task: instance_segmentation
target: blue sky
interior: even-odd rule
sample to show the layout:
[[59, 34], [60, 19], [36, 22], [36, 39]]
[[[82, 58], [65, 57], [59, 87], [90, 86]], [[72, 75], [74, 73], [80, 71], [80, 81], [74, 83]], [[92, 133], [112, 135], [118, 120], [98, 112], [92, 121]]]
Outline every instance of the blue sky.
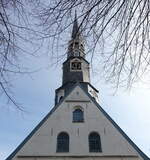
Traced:
[[[33, 68], [41, 68], [40, 71], [34, 73], [30, 75], [22, 75], [14, 78], [13, 85], [14, 83], [14, 93], [16, 96], [18, 101], [24, 106], [25, 112], [21, 112], [13, 107], [4, 104], [4, 97], [0, 97], [0, 124], [1, 128], [0, 133], [0, 160], [2, 160], [6, 158], [22, 141], [33, 129], [51, 109], [54, 105], [55, 89], [61, 85], [62, 71], [61, 63], [58, 65], [49, 65], [51, 60], [48, 57], [44, 56], [43, 57], [37, 58], [31, 61], [29, 65], [32, 66], [33, 64]], [[99, 90], [99, 97], [100, 103], [103, 108], [117, 123], [136, 144], [150, 157], [150, 117], [149, 119], [150, 111], [150, 91], [149, 87], [143, 84], [138, 84], [130, 91], [120, 90], [113, 96], [113, 90], [109, 84], [105, 84], [103, 80], [98, 80], [98, 76], [91, 73], [92, 84]]]

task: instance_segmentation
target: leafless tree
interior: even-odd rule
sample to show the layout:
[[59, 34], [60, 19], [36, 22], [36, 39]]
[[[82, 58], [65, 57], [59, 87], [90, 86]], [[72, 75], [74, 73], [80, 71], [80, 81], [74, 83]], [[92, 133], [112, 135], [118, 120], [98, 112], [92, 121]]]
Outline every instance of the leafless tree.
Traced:
[[23, 66], [24, 65], [20, 65], [20, 61], [22, 61], [24, 55], [33, 55], [33, 51], [28, 51], [25, 46], [29, 43], [30, 44], [35, 42], [32, 40], [34, 34], [34, 37], [40, 35], [36, 31], [32, 29], [31, 16], [31, 5], [32, 7], [34, 1], [18, 0], [0, 0], [0, 88], [1, 96], [5, 96], [9, 102], [19, 109], [22, 109], [20, 104], [18, 104], [14, 95], [12, 91], [12, 83], [11, 78], [15, 76], [14, 75], [18, 74], [29, 73]]
[[149, 73], [150, 53], [149, 55], [150, 45], [149, 32], [150, 4], [149, 0], [44, 0], [0, 0], [0, 89], [1, 93], [8, 97], [8, 98], [15, 106], [19, 107], [10, 91], [11, 85], [9, 78], [11, 74], [23, 73], [25, 72], [19, 64], [20, 58], [25, 53], [30, 55], [25, 48], [26, 43], [33, 43], [33, 40], [46, 39], [50, 40], [51, 48], [50, 50], [51, 54], [59, 58], [63, 53], [58, 49], [64, 42], [64, 36], [68, 38], [68, 30], [70, 30], [73, 22], [75, 10], [77, 11], [79, 26], [79, 30], [84, 32], [85, 40], [86, 38], [87, 47], [86, 51], [89, 56], [91, 56], [91, 61], [97, 60], [97, 64], [101, 63], [103, 67], [101, 73], [107, 81], [111, 82], [117, 86], [124, 85], [129, 87], [143, 76]]
[[56, 45], [61, 43], [64, 35], [71, 24], [72, 24], [75, 10], [77, 10], [79, 22], [80, 22], [80, 30], [83, 30], [89, 46], [88, 47], [87, 53], [91, 55], [92, 62], [95, 58], [93, 57], [98, 57], [100, 61], [103, 65], [103, 75], [106, 80], [116, 84], [116, 87], [123, 85], [130, 87], [135, 82], [140, 79], [149, 72], [150, 54], [149, 55], [150, 47], [150, 41], [149, 36], [150, 22], [149, 24], [150, 16], [149, 14], [150, 10], [150, 4], [149, 0], [74, 0], [57, 0], [45, 1], [45, 3], [40, 0], [36, 9], [35, 14], [41, 20], [39, 26], [42, 26], [44, 31], [49, 35], [44, 38], [53, 38], [53, 45], [58, 46]]

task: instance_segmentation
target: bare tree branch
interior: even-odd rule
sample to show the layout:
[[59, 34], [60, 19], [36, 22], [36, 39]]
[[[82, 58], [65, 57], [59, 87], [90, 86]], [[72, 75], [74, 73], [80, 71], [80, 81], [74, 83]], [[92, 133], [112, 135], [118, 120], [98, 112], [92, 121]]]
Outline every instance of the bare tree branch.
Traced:
[[[72, 23], [72, 18], [76, 9], [78, 12], [78, 17], [80, 24], [80, 26], [84, 32], [85, 36], [91, 43], [87, 52], [91, 54], [91, 62], [95, 56], [99, 56], [103, 57], [103, 63], [104, 75], [107, 81], [114, 83], [118, 87], [124, 83], [127, 87], [131, 87], [133, 83], [137, 81], [149, 71], [149, 62], [150, 58], [149, 53], [150, 48], [149, 29], [150, 5], [149, 0], [94, 0], [78, 0], [74, 1], [70, 0], [54, 0], [43, 4], [40, 0], [39, 2], [38, 9], [34, 11], [36, 15], [40, 20], [39, 26], [40, 26], [44, 29], [42, 30], [50, 36], [44, 38], [52, 38], [57, 39], [57, 43], [61, 44], [62, 39], [61, 35], [65, 34], [68, 29]], [[55, 39], [53, 44], [55, 46]]]
[[[69, 38], [70, 26], [72, 26], [75, 9], [78, 13], [78, 21], [80, 22], [79, 29], [83, 31], [87, 42], [87, 48], [86, 53], [91, 56], [91, 63], [96, 60], [102, 61], [98, 63], [103, 64], [101, 75], [108, 81], [116, 85], [116, 87], [125, 86], [129, 88], [140, 79], [149, 73], [150, 61], [150, 4], [149, 0], [75, 0], [77, 1], [69, 0], [52, 0], [48, 1], [38, 0], [0, 0], [0, 91], [4, 93], [13, 104], [17, 107], [19, 106], [12, 97], [10, 93], [11, 85], [9, 78], [10, 74], [25, 73], [27, 72], [20, 68], [19, 59], [23, 54], [35, 55], [37, 50], [42, 46], [45, 41], [49, 41], [48, 47], [50, 51], [51, 56], [56, 57], [56, 61], [59, 62], [64, 53], [60, 52], [60, 47], [65, 45]], [[39, 42], [35, 51], [31, 53], [21, 46], [25, 44], [36, 44], [38, 40]]]

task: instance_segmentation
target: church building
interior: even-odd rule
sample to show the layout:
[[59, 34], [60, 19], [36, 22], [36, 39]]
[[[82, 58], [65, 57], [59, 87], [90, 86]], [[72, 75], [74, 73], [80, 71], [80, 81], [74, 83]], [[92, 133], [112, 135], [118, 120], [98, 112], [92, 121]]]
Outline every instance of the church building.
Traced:
[[55, 101], [55, 105], [52, 109], [46, 116], [33, 130], [14, 151], [6, 160], [74, 160], [150, 160], [138, 147], [124, 132], [103, 109], [98, 102], [98, 90], [91, 84], [90, 79], [90, 71], [89, 62], [85, 58], [85, 47], [84, 38], [79, 28], [76, 16], [75, 17], [71, 38], [68, 45], [67, 59], [63, 64], [63, 70], [62, 85], [56, 90]]

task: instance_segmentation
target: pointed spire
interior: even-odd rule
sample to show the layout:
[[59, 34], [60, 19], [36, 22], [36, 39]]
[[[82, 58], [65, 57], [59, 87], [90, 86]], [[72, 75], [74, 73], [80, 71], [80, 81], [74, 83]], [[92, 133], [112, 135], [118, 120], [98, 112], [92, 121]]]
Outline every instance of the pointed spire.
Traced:
[[83, 58], [85, 57], [85, 53], [83, 52], [85, 51], [84, 46], [84, 39], [79, 26], [78, 27], [78, 23], [77, 19], [78, 20], [77, 16], [77, 12], [75, 10], [75, 16], [73, 26], [72, 32], [71, 39], [69, 42], [68, 51], [68, 57], [67, 55], [68, 59], [70, 57], [83, 57]]
[[75, 9], [75, 16], [73, 26], [72, 35], [72, 39], [78, 38], [76, 37], [79, 36], [79, 27], [78, 26], [77, 13]]

